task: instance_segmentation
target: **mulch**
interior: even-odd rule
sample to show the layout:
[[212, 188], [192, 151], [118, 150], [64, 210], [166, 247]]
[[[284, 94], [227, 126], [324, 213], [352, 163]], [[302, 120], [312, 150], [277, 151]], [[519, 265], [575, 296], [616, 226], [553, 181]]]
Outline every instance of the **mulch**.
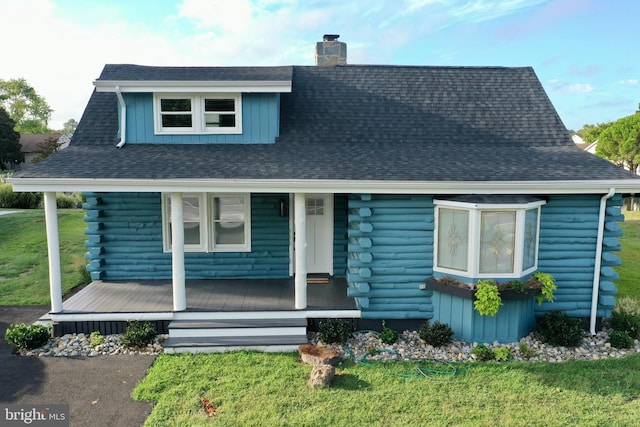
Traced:
[[30, 405], [69, 404], [70, 426], [141, 426], [153, 408], [153, 403], [136, 401], [131, 398], [132, 391], [155, 360], [155, 356], [150, 355], [79, 357], [49, 357], [21, 356], [15, 353], [15, 349], [4, 340], [5, 331], [11, 323], [32, 323], [48, 311], [49, 306], [0, 306], [0, 404], [12, 403]]

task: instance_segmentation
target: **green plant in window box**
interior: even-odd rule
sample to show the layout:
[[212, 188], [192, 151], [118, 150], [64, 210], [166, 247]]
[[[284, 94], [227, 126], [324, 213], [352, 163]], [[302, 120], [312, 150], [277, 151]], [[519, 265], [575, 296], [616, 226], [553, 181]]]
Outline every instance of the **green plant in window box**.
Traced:
[[481, 315], [494, 316], [502, 305], [502, 299], [500, 293], [504, 290], [509, 289], [515, 292], [521, 293], [525, 293], [530, 289], [539, 290], [535, 297], [540, 305], [544, 301], [553, 302], [555, 298], [554, 293], [557, 287], [553, 278], [550, 274], [537, 271], [527, 281], [510, 281], [502, 284], [490, 279], [479, 280], [476, 285], [476, 289], [474, 307]]
[[484, 280], [479, 280], [476, 285], [476, 289], [474, 307], [481, 315], [488, 316], [494, 316], [502, 305], [502, 301], [497, 283], [489, 279]]

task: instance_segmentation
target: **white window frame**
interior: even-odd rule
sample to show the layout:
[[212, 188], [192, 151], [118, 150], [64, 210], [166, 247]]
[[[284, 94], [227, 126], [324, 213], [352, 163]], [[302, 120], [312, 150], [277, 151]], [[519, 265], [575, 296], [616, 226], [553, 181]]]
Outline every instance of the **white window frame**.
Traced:
[[[205, 252], [207, 247], [207, 221], [208, 215], [207, 211], [208, 205], [205, 195], [202, 193], [183, 193], [183, 205], [186, 198], [198, 197], [200, 209], [199, 215], [200, 239], [200, 244], [185, 244], [184, 247], [185, 252]], [[169, 220], [171, 216], [171, 208], [170, 204], [171, 198], [171, 194], [163, 194], [162, 199], [163, 243], [164, 251], [171, 252], [172, 248], [172, 242], [171, 223]]]
[[[186, 244], [184, 248], [185, 252], [251, 252], [251, 208], [250, 204], [251, 200], [250, 193], [184, 193], [183, 198], [196, 196], [199, 200], [200, 206], [200, 245]], [[240, 197], [244, 199], [244, 244], [215, 244], [215, 222], [214, 199], [217, 197]], [[163, 248], [164, 252], [171, 252], [171, 230], [169, 218], [170, 218], [170, 193], [163, 193], [161, 200], [163, 240]]]
[[[210, 194], [209, 197], [210, 210], [211, 214], [209, 218], [209, 227], [210, 233], [209, 244], [211, 252], [247, 252], [251, 251], [251, 242], [250, 199], [250, 194], [234, 194], [220, 193], [218, 194]], [[244, 199], [244, 244], [215, 244], [215, 205], [214, 200], [219, 197], [238, 197]]]
[[[538, 262], [540, 223], [540, 207], [546, 203], [545, 201], [537, 201], [526, 203], [472, 203], [447, 200], [434, 200], [435, 207], [434, 212], [435, 219], [434, 236], [434, 260], [433, 271], [445, 274], [471, 278], [492, 278], [496, 279], [503, 278], [520, 278], [537, 270]], [[514, 240], [513, 271], [508, 273], [480, 273], [481, 212], [499, 212], [516, 212], [516, 223]], [[438, 248], [440, 209], [468, 211], [467, 262], [467, 270], [460, 270], [438, 266]], [[524, 241], [526, 212], [533, 209], [537, 210], [536, 236], [534, 262], [532, 267], [523, 270]]]
[[[218, 93], [200, 94], [178, 93], [154, 93], [153, 107], [154, 109], [154, 133], [160, 135], [193, 134], [242, 134], [242, 93]], [[161, 99], [191, 99], [191, 107], [192, 127], [163, 127], [162, 122]], [[205, 99], [234, 99], [235, 127], [206, 127], [205, 112]], [[231, 114], [231, 112], [225, 112], [225, 114]]]

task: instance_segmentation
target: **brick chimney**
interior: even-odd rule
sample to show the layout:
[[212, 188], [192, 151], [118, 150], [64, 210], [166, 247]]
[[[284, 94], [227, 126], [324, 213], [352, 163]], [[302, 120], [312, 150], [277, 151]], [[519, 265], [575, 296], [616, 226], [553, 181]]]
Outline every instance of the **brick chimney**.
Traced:
[[324, 66], [347, 65], [347, 47], [346, 43], [338, 41], [339, 35], [331, 34], [324, 34], [322, 42], [317, 42], [316, 47], [316, 66]]

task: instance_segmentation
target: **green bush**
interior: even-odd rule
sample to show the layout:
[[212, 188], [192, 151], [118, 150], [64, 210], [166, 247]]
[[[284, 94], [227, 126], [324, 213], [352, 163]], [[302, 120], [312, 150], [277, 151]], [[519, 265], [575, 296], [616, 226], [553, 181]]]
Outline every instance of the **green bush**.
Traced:
[[37, 209], [41, 203], [42, 199], [42, 193], [22, 192], [13, 192], [11, 184], [0, 184], [0, 208], [21, 209]]
[[10, 325], [5, 334], [5, 340], [9, 343], [22, 349], [31, 350], [46, 344], [51, 335], [51, 326], [49, 325], [35, 324], [27, 326], [24, 322], [19, 325], [13, 324]]
[[332, 318], [330, 319], [322, 320], [319, 324], [319, 336], [321, 341], [325, 343], [342, 343], [351, 337], [352, 330], [353, 328], [349, 322], [343, 319], [338, 319]]
[[386, 327], [384, 327], [379, 335], [380, 340], [384, 343], [390, 345], [390, 344], [394, 344], [398, 340], [399, 336], [398, 332], [390, 328]]
[[147, 322], [132, 321], [129, 324], [125, 332], [119, 341], [127, 347], [136, 347], [140, 348], [145, 347], [152, 342], [157, 334], [155, 327], [152, 322]]
[[621, 298], [612, 313], [610, 318], [606, 320], [608, 326], [615, 331], [625, 332], [633, 339], [640, 339], [640, 308], [636, 300], [632, 298], [627, 297], [625, 298]]
[[577, 346], [581, 343], [584, 332], [581, 326], [581, 319], [570, 317], [565, 312], [553, 311], [548, 313], [537, 322], [536, 328], [536, 332], [541, 340], [545, 343], [555, 346], [562, 346], [573, 347]]
[[104, 344], [105, 340], [105, 338], [101, 335], [99, 331], [92, 331], [90, 335], [90, 345], [91, 347], [95, 347]]
[[64, 209], [81, 208], [83, 203], [82, 194], [80, 193], [56, 193], [56, 204], [58, 209]]
[[523, 358], [526, 359], [530, 359], [536, 356], [537, 355], [535, 351], [525, 343], [521, 343], [519, 346], [520, 353]]
[[478, 344], [471, 351], [472, 355], [476, 356], [476, 360], [485, 361], [493, 360], [495, 357], [495, 353], [489, 348], [484, 344]]
[[420, 338], [429, 344], [435, 347], [439, 347], [451, 343], [454, 332], [447, 324], [436, 321], [432, 324], [427, 320], [419, 329], [418, 334]]
[[625, 348], [629, 348], [633, 347], [634, 343], [633, 339], [626, 331], [615, 330], [610, 333], [609, 337], [609, 341], [613, 347], [620, 349]]
[[514, 357], [512, 349], [509, 347], [498, 347], [493, 350], [494, 357], [496, 361], [503, 362], [509, 361], [513, 360]]

